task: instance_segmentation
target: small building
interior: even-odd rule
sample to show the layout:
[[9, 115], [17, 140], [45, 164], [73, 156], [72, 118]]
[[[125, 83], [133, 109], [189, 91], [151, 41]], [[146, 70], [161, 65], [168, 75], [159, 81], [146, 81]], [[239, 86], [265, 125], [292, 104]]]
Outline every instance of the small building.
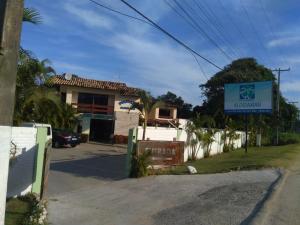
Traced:
[[172, 126], [176, 126], [178, 125], [177, 112], [177, 107], [170, 104], [165, 104], [164, 106], [157, 108], [156, 108], [150, 113], [148, 121], [148, 125], [153, 126], [168, 126], [166, 127]]
[[77, 128], [77, 132], [88, 135], [89, 141], [96, 141], [103, 142], [110, 141], [114, 135], [119, 135], [128, 136], [128, 129], [138, 126], [139, 120], [139, 112], [136, 110], [129, 110], [129, 108], [134, 101], [138, 101], [138, 95], [139, 89], [135, 88], [129, 87], [124, 83], [107, 81], [103, 81], [83, 78], [71, 74], [55, 75], [51, 82], [58, 90], [60, 93], [62, 101], [73, 106], [76, 110], [78, 114], [79, 123]]

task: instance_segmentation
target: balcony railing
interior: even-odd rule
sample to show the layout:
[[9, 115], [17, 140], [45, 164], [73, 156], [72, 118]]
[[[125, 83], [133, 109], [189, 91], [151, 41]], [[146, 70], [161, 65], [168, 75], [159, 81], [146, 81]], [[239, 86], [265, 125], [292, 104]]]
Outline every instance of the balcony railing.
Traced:
[[171, 116], [167, 116], [159, 115], [157, 119], [165, 119], [172, 120], [175, 119]]
[[91, 104], [73, 103], [72, 102], [72, 106], [77, 110], [77, 113], [85, 113], [102, 114], [113, 114], [114, 110], [114, 107], [112, 106], [103, 105]]

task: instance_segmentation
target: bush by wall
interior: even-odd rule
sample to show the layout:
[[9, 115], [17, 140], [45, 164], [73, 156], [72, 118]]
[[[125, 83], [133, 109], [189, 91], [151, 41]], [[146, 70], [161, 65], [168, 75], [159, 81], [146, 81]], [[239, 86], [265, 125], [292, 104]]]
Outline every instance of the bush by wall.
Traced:
[[5, 223], [5, 224], [10, 225], [46, 225], [48, 224], [47, 219], [47, 211], [46, 206], [47, 202], [43, 200], [39, 202], [39, 197], [36, 195], [31, 193], [24, 196], [20, 196], [16, 198], [11, 198], [7, 200], [6, 216]]
[[130, 177], [135, 178], [143, 177], [148, 175], [148, 168], [150, 164], [150, 160], [151, 152], [149, 151], [147, 151], [142, 154], [138, 156], [136, 153], [136, 151], [133, 152], [133, 153], [131, 165]]
[[280, 133], [279, 138], [279, 143], [280, 145], [284, 145], [291, 144], [300, 143], [300, 134], [294, 133]]

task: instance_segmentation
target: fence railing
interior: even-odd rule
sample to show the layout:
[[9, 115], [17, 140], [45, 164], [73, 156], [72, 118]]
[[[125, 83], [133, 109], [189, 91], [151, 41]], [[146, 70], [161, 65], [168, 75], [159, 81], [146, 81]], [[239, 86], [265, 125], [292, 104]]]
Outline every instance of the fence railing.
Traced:
[[114, 107], [112, 106], [104, 105], [90, 104], [76, 103], [72, 103], [72, 106], [76, 109], [78, 113], [93, 113], [98, 114], [96, 113], [103, 114], [113, 114], [114, 111]]

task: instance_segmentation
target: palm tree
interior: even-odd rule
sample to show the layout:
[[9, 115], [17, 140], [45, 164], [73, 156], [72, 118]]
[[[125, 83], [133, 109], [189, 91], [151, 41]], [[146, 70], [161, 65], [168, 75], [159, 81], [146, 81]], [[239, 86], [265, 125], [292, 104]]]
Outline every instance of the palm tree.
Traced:
[[146, 130], [149, 117], [150, 113], [155, 110], [155, 109], [164, 105], [164, 103], [160, 101], [156, 101], [151, 95], [150, 93], [143, 90], [142, 89], [139, 93], [139, 102], [134, 102], [129, 110], [133, 110], [136, 109], [138, 110], [143, 121], [143, 133], [142, 140], [145, 140]]
[[58, 119], [59, 125], [58, 127], [66, 129], [68, 129], [72, 130], [75, 126], [78, 120], [76, 116], [76, 110], [70, 105], [65, 103], [61, 103], [60, 105]]
[[23, 13], [23, 22], [28, 22], [34, 24], [38, 24], [42, 22], [42, 19], [39, 12], [36, 9], [32, 8], [24, 8]]
[[54, 69], [49, 65], [50, 61], [46, 60], [39, 61], [38, 59], [34, 58], [31, 52], [20, 48], [20, 55], [18, 63], [17, 79], [16, 84], [16, 94], [15, 105], [14, 120], [14, 124], [18, 124], [24, 120], [24, 116], [23, 112], [25, 104], [28, 100], [35, 92], [38, 87], [42, 86], [47, 83], [47, 81], [51, 75], [55, 74]]
[[46, 88], [41, 86], [36, 88], [35, 88], [31, 95], [25, 100], [24, 105], [22, 111], [22, 120], [29, 121], [30, 121], [34, 120], [35, 122], [44, 123], [48, 123], [52, 125], [53, 127], [57, 127], [59, 126], [60, 116], [59, 112], [60, 110], [60, 100], [55, 91], [48, 88]]

